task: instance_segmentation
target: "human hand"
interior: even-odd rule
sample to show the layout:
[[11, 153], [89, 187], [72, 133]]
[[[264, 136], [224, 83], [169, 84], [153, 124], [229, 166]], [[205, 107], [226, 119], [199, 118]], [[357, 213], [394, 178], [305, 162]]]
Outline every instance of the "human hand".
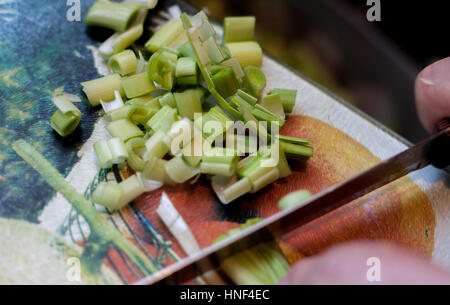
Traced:
[[[450, 284], [450, 275], [434, 267], [425, 259], [405, 249], [382, 242], [353, 242], [334, 247], [315, 257], [304, 259], [294, 266], [288, 276], [279, 283], [292, 285], [301, 284], [388, 284]], [[427, 67], [418, 75], [415, 88], [416, 104], [420, 120], [426, 129], [431, 133], [443, 119], [450, 118], [450, 56]], [[367, 258], [376, 257], [380, 259], [381, 282], [370, 282], [367, 278], [367, 271], [371, 268], [367, 264]]]

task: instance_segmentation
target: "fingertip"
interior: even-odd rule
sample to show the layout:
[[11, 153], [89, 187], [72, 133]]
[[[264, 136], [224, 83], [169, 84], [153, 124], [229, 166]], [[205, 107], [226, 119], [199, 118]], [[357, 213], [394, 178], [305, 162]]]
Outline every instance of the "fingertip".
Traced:
[[446, 117], [450, 116], [450, 56], [429, 66], [420, 72], [416, 80], [415, 88], [416, 104], [419, 117], [424, 127], [431, 133], [432, 133], [439, 121]]

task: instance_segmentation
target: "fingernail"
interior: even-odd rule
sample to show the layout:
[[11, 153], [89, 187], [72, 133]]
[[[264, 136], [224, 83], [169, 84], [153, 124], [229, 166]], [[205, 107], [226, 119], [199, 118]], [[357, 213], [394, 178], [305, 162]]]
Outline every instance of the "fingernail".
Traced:
[[428, 85], [432, 86], [435, 85], [435, 82], [432, 81], [424, 78], [423, 77], [419, 77], [419, 80], [425, 84]]

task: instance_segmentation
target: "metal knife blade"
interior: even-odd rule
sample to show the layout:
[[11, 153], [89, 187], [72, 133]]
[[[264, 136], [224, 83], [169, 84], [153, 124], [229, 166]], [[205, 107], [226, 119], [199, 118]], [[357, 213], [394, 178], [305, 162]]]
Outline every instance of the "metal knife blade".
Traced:
[[251, 227], [239, 234], [188, 257], [139, 282], [138, 284], [173, 283], [185, 283], [204, 273], [219, 267], [223, 259], [257, 244], [294, 233], [297, 228], [345, 205], [352, 201], [365, 195], [410, 173], [423, 168], [431, 164], [435, 164], [440, 168], [447, 168], [450, 164], [450, 128], [447, 123], [446, 128], [424, 141], [362, 173], [344, 182], [328, 188], [317, 194], [308, 201], [297, 207], [278, 213]]

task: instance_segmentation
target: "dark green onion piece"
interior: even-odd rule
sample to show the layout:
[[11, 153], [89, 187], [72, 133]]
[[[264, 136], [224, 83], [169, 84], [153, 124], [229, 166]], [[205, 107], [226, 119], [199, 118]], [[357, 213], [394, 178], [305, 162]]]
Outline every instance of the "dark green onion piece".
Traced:
[[295, 105], [297, 94], [297, 90], [283, 89], [275, 89], [271, 91], [270, 90], [269, 94], [279, 94], [283, 104], [284, 109], [286, 113], [291, 113]]
[[222, 97], [227, 98], [235, 94], [240, 86], [238, 81], [232, 68], [230, 67], [224, 67], [218, 71], [213, 71], [216, 73], [212, 73], [212, 79], [215, 85], [216, 89]]

